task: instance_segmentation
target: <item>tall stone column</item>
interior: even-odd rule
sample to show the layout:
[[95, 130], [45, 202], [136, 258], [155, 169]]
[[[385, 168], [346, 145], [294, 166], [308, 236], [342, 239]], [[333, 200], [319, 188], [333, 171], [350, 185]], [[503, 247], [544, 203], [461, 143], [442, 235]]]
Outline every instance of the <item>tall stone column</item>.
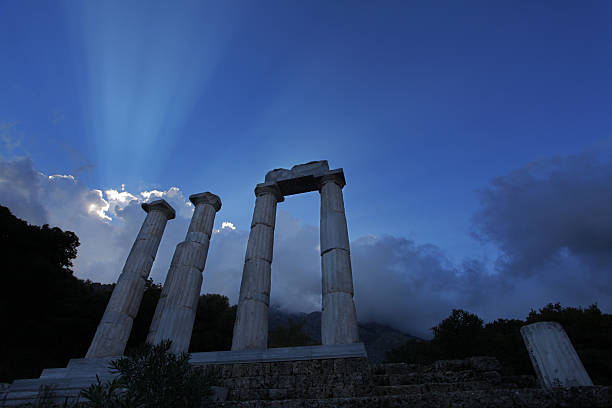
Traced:
[[246, 253], [236, 318], [233, 335], [232, 350], [261, 349], [267, 348], [268, 332], [268, 314], [271, 278], [271, 267], [273, 252], [274, 231], [277, 203], [284, 200], [279, 188], [276, 183], [258, 184], [255, 189], [256, 201]]
[[563, 327], [558, 322], [539, 322], [521, 327], [520, 331], [529, 354], [533, 366], [541, 386], [545, 388], [582, 386], [594, 386]]
[[321, 333], [323, 345], [336, 344], [346, 344], [359, 342], [356, 312], [353, 297], [354, 292], [347, 225], [344, 208], [342, 189], [345, 184], [343, 172], [336, 170], [321, 177], [319, 187], [321, 198], [320, 231], [320, 241], [322, 273], [322, 320]]
[[187, 352], [190, 342], [196, 315], [203, 278], [202, 274], [204, 269], [216, 213], [221, 209], [221, 201], [219, 197], [209, 192], [191, 195], [189, 198], [195, 207], [185, 241], [177, 245], [154, 316], [147, 339], [148, 343], [157, 344], [164, 340], [172, 340], [171, 351], [175, 353]]
[[130, 335], [133, 321], [137, 314], [145, 288], [145, 283], [149, 274], [157, 252], [167, 221], [175, 218], [175, 210], [164, 200], [157, 200], [150, 203], [143, 203], [142, 207], [147, 213], [146, 217], [126, 261], [122, 272], [119, 277], [96, 333], [85, 358], [92, 358], [116, 356], [122, 355]]

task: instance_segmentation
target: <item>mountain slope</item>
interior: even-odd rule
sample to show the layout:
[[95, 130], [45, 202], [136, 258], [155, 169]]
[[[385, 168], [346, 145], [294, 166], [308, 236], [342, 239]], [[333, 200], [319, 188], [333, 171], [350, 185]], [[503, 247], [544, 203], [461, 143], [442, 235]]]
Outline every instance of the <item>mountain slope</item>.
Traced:
[[[404, 344], [408, 339], [416, 339], [417, 337], [406, 334], [393, 328], [379, 323], [370, 322], [368, 323], [359, 323], [359, 332], [360, 340], [365, 344], [370, 362], [375, 363], [382, 362], [385, 358], [385, 353]], [[275, 307], [271, 307], [269, 315], [269, 327], [272, 330], [279, 326], [286, 326], [290, 319], [302, 324], [302, 330], [310, 336], [317, 344], [321, 344], [321, 312], [303, 313], [289, 313]]]

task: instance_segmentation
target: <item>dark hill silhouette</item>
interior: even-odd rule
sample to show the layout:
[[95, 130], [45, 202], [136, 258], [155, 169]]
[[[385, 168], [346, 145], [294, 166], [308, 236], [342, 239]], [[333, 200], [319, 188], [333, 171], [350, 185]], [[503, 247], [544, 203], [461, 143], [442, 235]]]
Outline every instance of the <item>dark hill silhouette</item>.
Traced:
[[[405, 344], [409, 340], [420, 340], [419, 338], [407, 334], [385, 325], [373, 322], [367, 323], [359, 323], [359, 332], [360, 340], [365, 344], [368, 355], [368, 360], [372, 363], [377, 363], [383, 361], [386, 353]], [[312, 339], [314, 344], [321, 344], [321, 312], [303, 313], [288, 313], [277, 307], [270, 307], [269, 320], [270, 331], [280, 326], [288, 326], [290, 321], [301, 324], [301, 329]]]

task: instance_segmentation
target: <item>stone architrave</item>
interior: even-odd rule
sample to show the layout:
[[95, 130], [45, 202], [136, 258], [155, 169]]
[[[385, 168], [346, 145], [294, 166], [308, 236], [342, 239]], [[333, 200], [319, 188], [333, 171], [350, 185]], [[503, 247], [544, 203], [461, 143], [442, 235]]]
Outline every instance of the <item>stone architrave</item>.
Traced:
[[540, 383], [544, 388], [584, 386], [594, 386], [592, 382], [563, 327], [558, 322], [539, 322], [524, 326], [520, 330], [531, 360], [531, 361]]
[[274, 231], [277, 203], [284, 200], [277, 183], [258, 184], [255, 189], [256, 201], [246, 253], [234, 331], [232, 345], [232, 351], [253, 349], [266, 349], [268, 338], [268, 316], [271, 276], [271, 267], [273, 252]]
[[164, 199], [142, 204], [142, 208], [146, 211], [147, 215], [129, 254], [121, 274], [118, 280], [85, 358], [95, 358], [117, 356], [122, 355], [130, 335], [133, 322], [139, 308], [145, 288], [145, 284], [148, 277], [156, 255], [167, 221], [175, 218], [175, 211]]
[[263, 349], [267, 348], [268, 320], [268, 310], [270, 290], [270, 276], [273, 246], [274, 223], [277, 203], [283, 201], [285, 196], [319, 190], [321, 197], [321, 249], [323, 308], [322, 313], [322, 341], [324, 345], [358, 343], [357, 321], [353, 296], [353, 286], [348, 235], [342, 192], [345, 182], [343, 169], [330, 170], [327, 161], [316, 161], [296, 166], [290, 169], [275, 169], [266, 174], [265, 183], [258, 185], [256, 189], [257, 198], [244, 267], [233, 340], [232, 350]]
[[177, 245], [154, 316], [147, 339], [148, 343], [157, 344], [164, 340], [172, 340], [171, 351], [175, 353], [187, 352], [189, 346], [195, 320], [203, 278], [202, 274], [204, 270], [216, 212], [221, 209], [221, 201], [219, 197], [209, 192], [193, 194], [189, 198], [195, 207], [185, 241]]

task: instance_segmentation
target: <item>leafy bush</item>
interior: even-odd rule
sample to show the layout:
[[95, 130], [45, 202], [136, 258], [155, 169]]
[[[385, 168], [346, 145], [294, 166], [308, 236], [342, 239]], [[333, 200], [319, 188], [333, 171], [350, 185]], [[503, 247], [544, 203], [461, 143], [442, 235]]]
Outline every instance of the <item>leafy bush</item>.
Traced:
[[179, 355], [169, 352], [171, 341], [165, 341], [158, 345], [145, 344], [136, 353], [112, 362], [111, 369], [119, 374], [114, 380], [103, 383], [99, 378], [97, 383], [82, 391], [81, 395], [95, 408], [118, 408], [122, 407], [139, 408], [158, 407], [181, 408], [201, 407], [202, 398], [210, 393], [209, 380], [200, 369], [189, 365], [189, 354], [183, 352]]

